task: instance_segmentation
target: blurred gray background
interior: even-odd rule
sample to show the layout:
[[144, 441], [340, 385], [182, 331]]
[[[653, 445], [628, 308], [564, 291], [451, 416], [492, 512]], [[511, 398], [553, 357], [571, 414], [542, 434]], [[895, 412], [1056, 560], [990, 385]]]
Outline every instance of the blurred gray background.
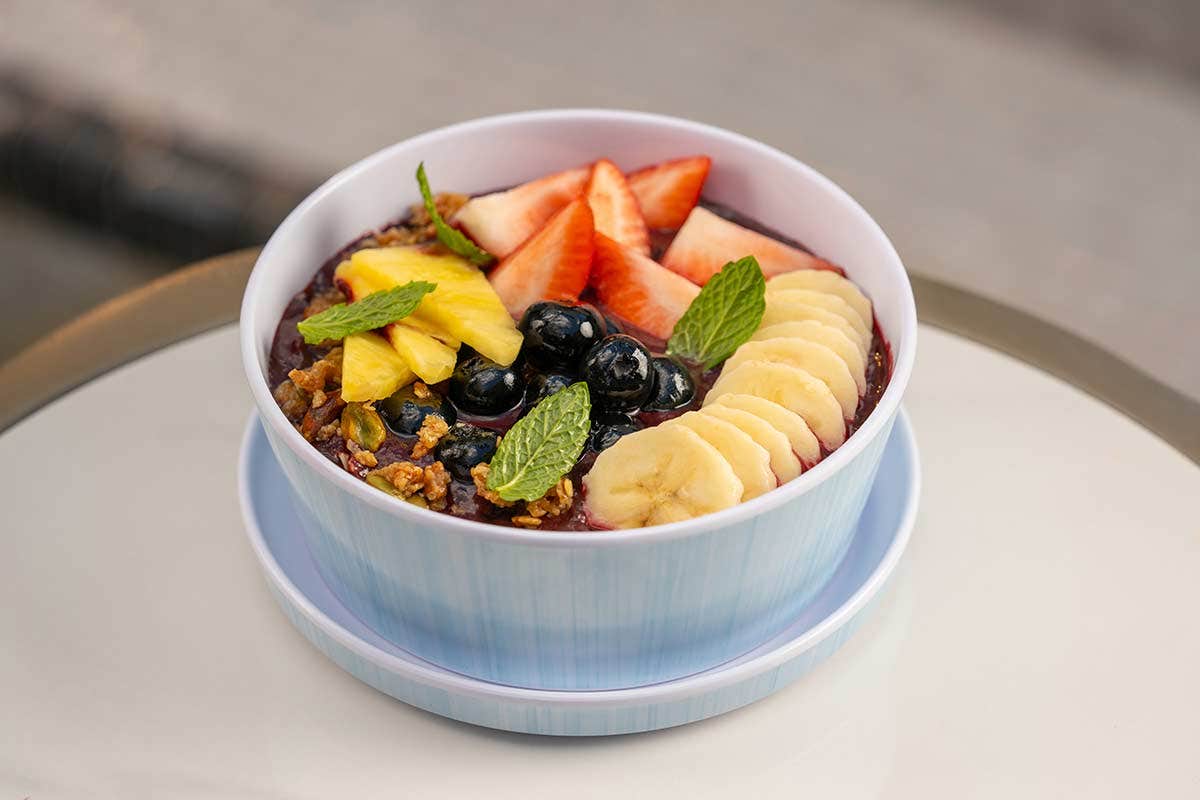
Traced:
[[1043, 315], [1107, 347], [1185, 392], [1200, 397], [1200, 153], [1200, 3], [1190, 0], [1125, 3], [1108, 0], [826, 0], [723, 3], [349, 2], [205, 2], [0, 0], [0, 359], [101, 300], [197, 258], [262, 241], [295, 201], [330, 173], [376, 149], [423, 130], [480, 115], [550, 106], [610, 106], [677, 114], [731, 128], [789, 151], [842, 183], [888, 230], [910, 268]]

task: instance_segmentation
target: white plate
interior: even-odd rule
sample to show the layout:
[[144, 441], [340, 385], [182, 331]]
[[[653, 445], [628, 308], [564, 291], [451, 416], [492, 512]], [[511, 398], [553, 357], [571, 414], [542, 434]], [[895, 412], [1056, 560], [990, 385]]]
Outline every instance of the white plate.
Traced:
[[305, 543], [288, 484], [272, 455], [256, 415], [249, 422], [241, 448], [239, 486], [243, 515], [252, 546], [285, 613], [300, 632], [343, 669], [382, 692], [424, 710], [464, 722], [511, 731], [552, 735], [610, 735], [659, 729], [701, 720], [752, 703], [787, 685], [831, 655], [860, 624], [904, 552], [915, 518], [920, 481], [916, 444], [906, 415], [900, 412], [851, 548], [830, 582], [791, 626], [767, 643], [726, 664], [686, 678], [650, 686], [600, 691], [554, 691], [519, 688], [472, 679], [417, 658], [378, 636], [343, 607], [318, 574]]

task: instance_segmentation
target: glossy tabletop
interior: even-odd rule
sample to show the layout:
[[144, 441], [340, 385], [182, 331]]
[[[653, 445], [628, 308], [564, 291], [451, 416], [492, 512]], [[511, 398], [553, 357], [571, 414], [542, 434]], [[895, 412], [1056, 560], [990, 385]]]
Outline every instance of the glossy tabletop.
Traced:
[[115, 369], [46, 405], [0, 435], [0, 479], [4, 500], [0, 573], [0, 796], [44, 798], [614, 797], [1200, 797], [1200, 624], [1200, 528], [1193, 499], [1200, 491], [1200, 466], [1120, 412], [1056, 377], [958, 336], [923, 325], [918, 364], [906, 403], [922, 453], [925, 491], [912, 544], [875, 614], [841, 651], [810, 675], [758, 704], [706, 722], [655, 733], [602, 739], [560, 740], [494, 732], [440, 719], [383, 696], [340, 671], [290, 628], [262, 580], [242, 530], [234, 484], [237, 447], [250, 406], [231, 325], [183, 341]]

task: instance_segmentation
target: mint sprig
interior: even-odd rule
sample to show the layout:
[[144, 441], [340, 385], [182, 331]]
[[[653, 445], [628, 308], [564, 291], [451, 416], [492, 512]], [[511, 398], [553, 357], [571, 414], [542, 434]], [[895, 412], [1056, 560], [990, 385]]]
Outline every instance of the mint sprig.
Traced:
[[417, 308], [424, 296], [435, 289], [437, 284], [424, 281], [412, 281], [403, 285], [370, 294], [353, 303], [335, 305], [298, 323], [297, 328], [307, 344], [317, 344], [329, 340], [340, 340], [352, 334], [379, 328], [408, 316]]
[[542, 497], [565, 475], [573, 468], [584, 446], [589, 431], [591, 403], [587, 383], [578, 382], [543, 399], [504, 435], [490, 463], [487, 486], [505, 500], [535, 500]]
[[755, 256], [746, 256], [723, 267], [701, 290], [675, 325], [667, 346], [668, 353], [700, 364], [706, 369], [711, 369], [730, 357], [739, 346], [749, 340], [760, 324], [765, 310], [765, 279]]
[[496, 259], [491, 254], [479, 247], [461, 232], [445, 222], [437, 210], [422, 161], [418, 167], [416, 175], [426, 210], [434, 224], [437, 238], [444, 246], [478, 266], [486, 266]]

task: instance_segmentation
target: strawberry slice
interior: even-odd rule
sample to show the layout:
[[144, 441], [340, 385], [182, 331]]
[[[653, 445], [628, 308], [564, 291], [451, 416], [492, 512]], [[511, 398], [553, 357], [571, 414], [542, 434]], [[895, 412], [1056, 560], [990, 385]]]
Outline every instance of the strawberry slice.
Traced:
[[585, 193], [595, 219], [596, 231], [645, 255], [650, 253], [649, 233], [636, 199], [624, 175], [617, 166], [607, 159], [601, 159], [594, 164]]
[[625, 321], [663, 340], [669, 339], [676, 323], [700, 291], [696, 285], [665, 268], [646, 256], [597, 232], [595, 238], [595, 257], [592, 269], [591, 282], [601, 303], [611, 312]]
[[479, 245], [498, 258], [504, 258], [513, 252], [527, 239], [541, 228], [547, 220], [583, 191], [590, 174], [588, 167], [581, 167], [549, 175], [504, 191], [472, 198], [452, 217], [452, 222], [460, 227]]
[[663, 229], [677, 229], [682, 226], [699, 199], [704, 182], [710, 170], [711, 160], [708, 156], [695, 156], [662, 162], [631, 173], [628, 177], [628, 183], [637, 199], [646, 223], [650, 228]]
[[662, 265], [702, 286], [727, 263], [749, 255], [755, 256], [765, 276], [769, 278], [777, 274], [800, 269], [823, 269], [839, 271], [837, 267], [825, 260], [724, 219], [702, 207], [695, 207], [663, 256]]
[[570, 203], [553, 217], [515, 252], [501, 262], [488, 276], [493, 288], [513, 318], [519, 318], [528, 306], [540, 300], [576, 300], [587, 285], [593, 253], [593, 215], [585, 199], [580, 197]]

